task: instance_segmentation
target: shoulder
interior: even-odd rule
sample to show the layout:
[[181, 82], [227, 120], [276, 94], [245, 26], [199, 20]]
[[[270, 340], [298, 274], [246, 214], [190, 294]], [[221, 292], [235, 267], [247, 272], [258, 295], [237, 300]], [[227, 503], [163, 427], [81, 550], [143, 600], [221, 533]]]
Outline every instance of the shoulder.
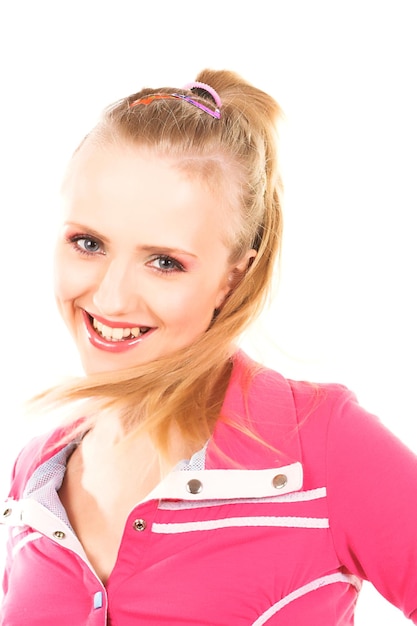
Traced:
[[247, 464], [250, 457], [254, 466], [276, 463], [278, 454], [279, 461], [289, 463], [302, 460], [304, 456], [303, 449], [313, 447], [318, 450], [324, 449], [329, 420], [353, 394], [341, 384], [321, 384], [287, 379], [279, 373], [252, 360], [240, 350], [233, 357], [233, 369], [220, 417], [214, 433], [215, 442], [231, 457], [236, 458], [239, 451], [239, 461]]
[[38, 467], [48, 460], [68, 443], [72, 438], [71, 434], [74, 432], [74, 426], [59, 427], [34, 437], [23, 447], [17, 457], [13, 467], [11, 484], [9, 496], [16, 499], [20, 498], [23, 492], [29, 478]]
[[225, 407], [235, 409], [235, 414], [247, 415], [246, 426], [254, 426], [263, 438], [279, 448], [288, 441], [294, 441], [298, 438], [304, 460], [313, 456], [321, 464], [327, 458], [336, 464], [340, 458], [345, 458], [348, 450], [354, 455], [356, 450], [366, 448], [370, 439], [373, 445], [384, 449], [388, 441], [396, 439], [377, 417], [360, 405], [354, 392], [343, 384], [332, 382], [316, 382], [290, 379], [271, 369], [256, 363], [240, 352], [237, 356], [237, 371], [231, 383], [231, 390]]
[[296, 411], [298, 423], [302, 423], [310, 416], [326, 418], [331, 416], [334, 412], [338, 412], [351, 403], [357, 403], [354, 393], [343, 384], [335, 383], [322, 383], [287, 378], [278, 372], [252, 360], [240, 350], [234, 357], [234, 371], [229, 391], [229, 400], [237, 402], [246, 395], [249, 408], [252, 406], [264, 411], [266, 407], [277, 409], [277, 406], [282, 414], [285, 409]]

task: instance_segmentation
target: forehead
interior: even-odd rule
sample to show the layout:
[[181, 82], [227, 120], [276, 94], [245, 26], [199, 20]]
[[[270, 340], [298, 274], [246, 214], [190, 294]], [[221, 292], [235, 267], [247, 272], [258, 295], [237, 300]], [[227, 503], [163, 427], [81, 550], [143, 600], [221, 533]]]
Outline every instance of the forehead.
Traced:
[[119, 208], [122, 203], [133, 211], [139, 209], [151, 211], [158, 210], [163, 220], [178, 219], [183, 221], [203, 223], [200, 218], [215, 219], [225, 241], [230, 243], [239, 227], [240, 210], [236, 210], [236, 186], [226, 171], [227, 165], [219, 154], [204, 156], [184, 153], [180, 155], [164, 154], [154, 149], [118, 140], [103, 140], [99, 137], [86, 140], [76, 152], [69, 164], [62, 186], [65, 207], [79, 207], [80, 212], [85, 210], [92, 201]]
[[115, 143], [101, 145], [85, 143], [74, 156], [69, 166], [63, 185], [63, 199], [65, 220], [83, 224], [89, 220], [115, 233], [126, 235], [126, 229], [135, 234], [146, 231], [146, 238], [167, 239], [171, 232], [179, 240], [194, 239], [210, 236], [220, 240], [228, 247], [232, 218], [232, 213], [224, 196], [210, 183], [206, 168], [191, 159], [179, 160], [157, 154], [149, 149]]
[[115, 138], [108, 140], [92, 136], [81, 144], [70, 161], [63, 183], [63, 191], [67, 188], [68, 184], [82, 186], [91, 185], [101, 174], [108, 173], [116, 183], [119, 178], [123, 184], [129, 183], [129, 187], [133, 189], [140, 178], [141, 172], [157, 168], [162, 172], [169, 174], [170, 182], [181, 182], [196, 186], [200, 185], [201, 191], [214, 196], [218, 195], [219, 185], [223, 176], [221, 161], [217, 156], [199, 156], [189, 153], [178, 154], [171, 150], [161, 151], [148, 146], [136, 145], [131, 142], [125, 142]]

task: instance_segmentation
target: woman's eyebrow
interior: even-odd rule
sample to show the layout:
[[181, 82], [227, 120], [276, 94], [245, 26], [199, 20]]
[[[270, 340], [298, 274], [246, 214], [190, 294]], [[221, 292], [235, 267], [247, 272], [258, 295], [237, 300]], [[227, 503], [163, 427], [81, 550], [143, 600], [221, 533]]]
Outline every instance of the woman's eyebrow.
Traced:
[[76, 229], [82, 231], [82, 233], [87, 235], [92, 236], [98, 239], [104, 243], [108, 243], [110, 240], [102, 234], [87, 225], [73, 222], [65, 222], [65, 227], [75, 228]]
[[162, 252], [170, 254], [178, 254], [185, 255], [197, 258], [197, 255], [189, 251], [179, 248], [173, 248], [168, 246], [162, 245], [138, 245], [138, 249], [151, 253], [160, 253]]

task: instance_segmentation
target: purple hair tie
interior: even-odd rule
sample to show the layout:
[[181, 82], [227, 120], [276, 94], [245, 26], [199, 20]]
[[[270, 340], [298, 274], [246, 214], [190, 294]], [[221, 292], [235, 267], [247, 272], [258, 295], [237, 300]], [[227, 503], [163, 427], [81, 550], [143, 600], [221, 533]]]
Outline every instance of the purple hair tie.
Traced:
[[189, 95], [176, 93], [175, 94], [163, 93], [159, 93], [143, 96], [130, 103], [128, 108], [132, 108], [138, 105], [148, 105], [156, 100], [173, 99], [181, 99], [189, 103], [217, 119], [221, 118], [220, 108], [222, 104], [221, 100], [216, 91], [207, 84], [199, 82], [193, 82], [186, 85], [183, 89], [193, 90], [194, 89], [201, 89], [207, 92], [214, 100], [216, 106], [215, 110], [209, 107], [196, 100]]
[[196, 81], [197, 82], [192, 82], [187, 84], [182, 88], [190, 90], [197, 88], [203, 89], [211, 95], [218, 108], [220, 109], [222, 105], [222, 102], [219, 96], [215, 90], [211, 87], [208, 84]]

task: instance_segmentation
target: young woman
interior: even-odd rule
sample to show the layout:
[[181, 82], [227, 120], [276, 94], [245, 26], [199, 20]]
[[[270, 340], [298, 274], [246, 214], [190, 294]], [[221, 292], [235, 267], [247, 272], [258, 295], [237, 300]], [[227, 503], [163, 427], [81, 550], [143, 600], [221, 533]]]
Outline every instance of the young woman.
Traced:
[[0, 622], [4, 626], [162, 625], [351, 625], [361, 580], [370, 580], [384, 596], [417, 624], [417, 458], [358, 403], [345, 387], [292, 381], [252, 361], [236, 347], [236, 340], [261, 309], [268, 292], [281, 239], [280, 179], [277, 164], [275, 126], [281, 110], [272, 98], [229, 71], [204, 71], [185, 88], [145, 89], [111, 106], [74, 154], [63, 182], [63, 223], [56, 247], [56, 300], [79, 351], [87, 377], [46, 393], [41, 399], [49, 407], [69, 405], [72, 417], [60, 428], [29, 443], [16, 461], [9, 498], [3, 508], [2, 522], [11, 527]]

